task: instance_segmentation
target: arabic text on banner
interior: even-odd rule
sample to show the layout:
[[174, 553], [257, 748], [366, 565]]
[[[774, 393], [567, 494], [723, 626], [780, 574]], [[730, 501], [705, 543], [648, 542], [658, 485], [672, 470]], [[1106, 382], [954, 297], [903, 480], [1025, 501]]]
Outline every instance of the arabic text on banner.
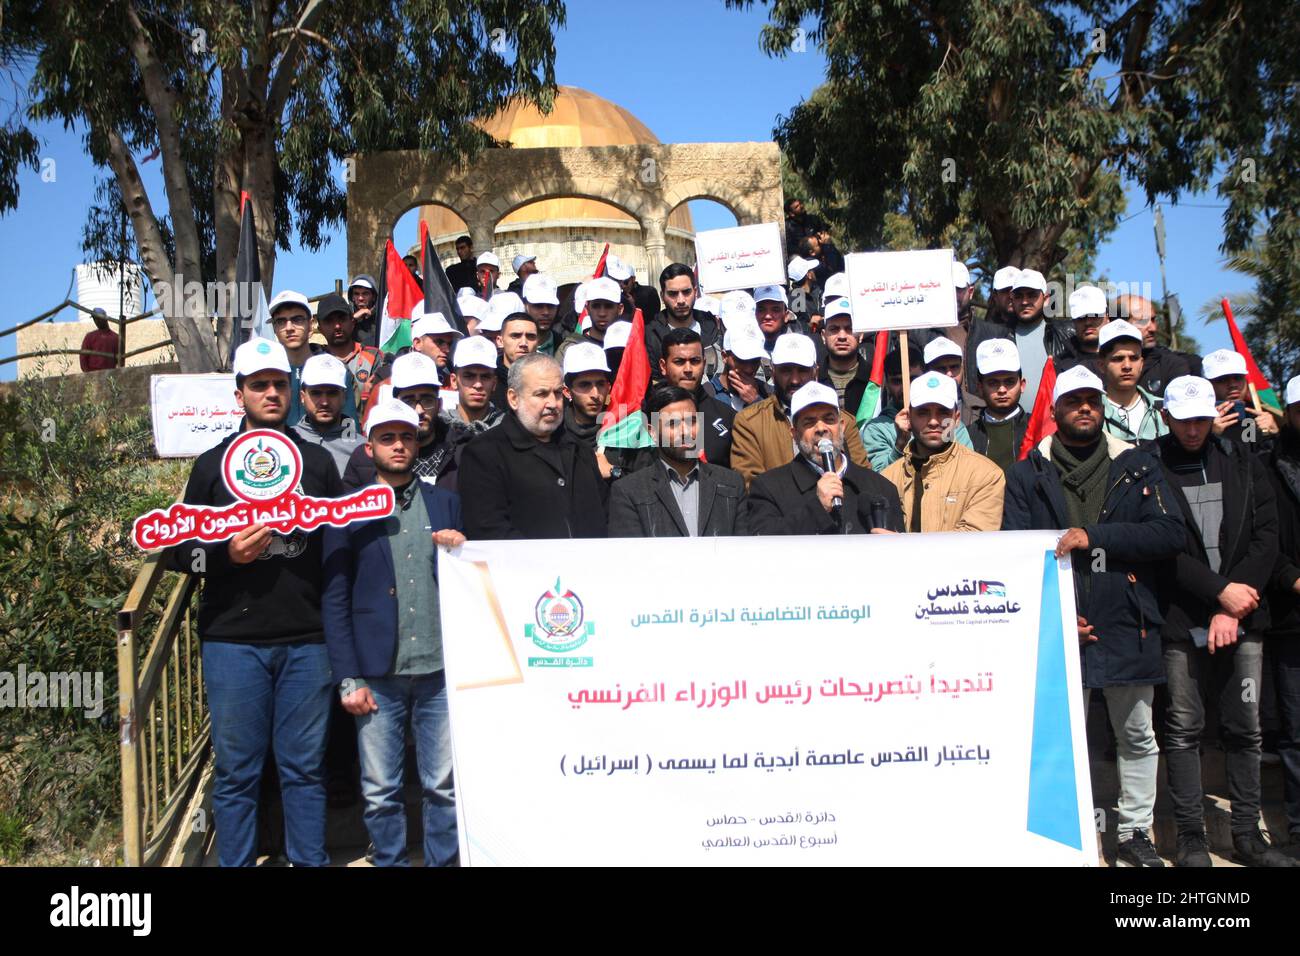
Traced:
[[664, 579], [592, 561], [583, 541], [473, 543], [439, 557], [442, 627], [452, 725], [463, 863], [476, 864], [951, 864], [1096, 865], [1071, 572], [1053, 556], [1054, 532], [987, 535], [880, 536], [863, 538], [791, 537], [780, 540], [784, 568], [872, 568], [871, 574], [752, 574], [753, 539], [639, 540], [639, 567], [708, 567], [711, 573]]

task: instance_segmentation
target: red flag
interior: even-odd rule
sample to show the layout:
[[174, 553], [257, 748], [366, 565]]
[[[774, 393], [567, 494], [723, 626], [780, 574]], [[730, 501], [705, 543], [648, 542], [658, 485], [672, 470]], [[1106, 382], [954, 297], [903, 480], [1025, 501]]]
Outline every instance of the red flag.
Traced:
[[640, 308], [635, 311], [627, 345], [618, 372], [611, 390], [608, 407], [602, 418], [602, 429], [608, 429], [639, 411], [650, 380], [651, 374], [644, 334], [644, 320]]
[[604, 273], [605, 266], [610, 246], [606, 243], [592, 276], [593, 279], [601, 277]]
[[1261, 404], [1271, 405], [1281, 410], [1281, 406], [1273, 389], [1257, 365], [1242, 334], [1237, 325], [1228, 298], [1222, 298], [1221, 304], [1228, 326], [1234, 349], [1243, 357], [1246, 365], [1248, 382], [1253, 385]]
[[1017, 456], [1018, 460], [1024, 460], [1030, 451], [1040, 443], [1042, 439], [1056, 432], [1056, 423], [1051, 413], [1053, 392], [1057, 376], [1053, 360], [1050, 356], [1044, 366], [1033, 408], [1026, 432]]

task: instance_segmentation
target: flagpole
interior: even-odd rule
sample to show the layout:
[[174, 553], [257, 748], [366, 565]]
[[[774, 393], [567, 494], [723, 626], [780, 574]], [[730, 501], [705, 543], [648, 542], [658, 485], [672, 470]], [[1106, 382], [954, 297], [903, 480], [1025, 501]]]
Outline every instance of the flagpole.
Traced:
[[899, 339], [902, 379], [902, 407], [905, 409], [909, 407], [910, 389], [910, 375], [909, 342], [906, 330], [899, 330]]

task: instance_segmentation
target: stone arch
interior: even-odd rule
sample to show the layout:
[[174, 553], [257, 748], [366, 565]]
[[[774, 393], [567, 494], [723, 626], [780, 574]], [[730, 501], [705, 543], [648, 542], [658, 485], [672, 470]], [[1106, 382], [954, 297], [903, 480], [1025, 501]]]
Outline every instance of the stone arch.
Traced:
[[562, 197], [588, 198], [613, 205], [635, 218], [642, 228], [642, 243], [653, 273], [662, 267], [667, 219], [676, 207], [694, 198], [706, 198], [723, 204], [741, 224], [782, 220], [779, 150], [771, 142], [493, 149], [466, 164], [450, 165], [425, 152], [399, 151], [357, 156], [348, 195], [348, 256], [350, 272], [367, 271], [377, 263], [388, 231], [410, 208], [432, 202], [448, 207], [466, 223], [477, 249], [491, 249], [498, 222], [515, 209], [543, 199]]

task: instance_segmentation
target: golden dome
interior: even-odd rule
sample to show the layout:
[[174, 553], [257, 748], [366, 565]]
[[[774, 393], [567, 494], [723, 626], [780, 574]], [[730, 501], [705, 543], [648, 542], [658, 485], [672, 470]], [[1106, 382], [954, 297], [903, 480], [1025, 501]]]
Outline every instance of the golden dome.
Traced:
[[[588, 91], [570, 86], [559, 86], [552, 111], [544, 116], [533, 104], [515, 101], [481, 123], [482, 128], [496, 139], [509, 142], [515, 148], [570, 147], [591, 147], [617, 145], [660, 144], [658, 138], [639, 120], [624, 108]], [[635, 218], [622, 210], [603, 202], [584, 198], [557, 198], [542, 200], [517, 209], [501, 219], [497, 228], [530, 225], [593, 222], [636, 224]], [[445, 207], [431, 206], [421, 210], [433, 236], [443, 236], [463, 230], [463, 223]], [[693, 233], [693, 226], [688, 207], [683, 204], [670, 215], [668, 228]]]

